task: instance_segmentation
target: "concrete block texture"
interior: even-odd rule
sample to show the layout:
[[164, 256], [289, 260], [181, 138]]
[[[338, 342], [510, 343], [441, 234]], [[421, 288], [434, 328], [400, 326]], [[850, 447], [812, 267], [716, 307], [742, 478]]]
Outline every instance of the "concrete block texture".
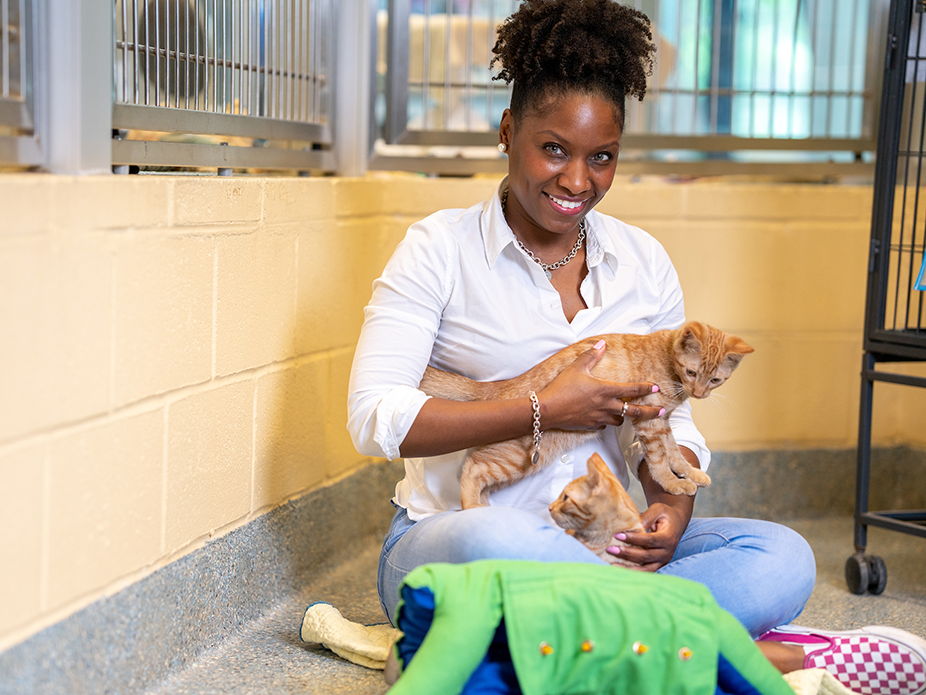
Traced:
[[326, 419], [326, 449], [325, 472], [330, 477], [337, 477], [354, 468], [365, 459], [356, 452], [347, 429], [348, 393], [350, 373], [353, 355], [353, 350], [345, 350], [331, 357], [329, 364], [327, 391], [328, 415]]
[[[298, 290], [296, 310], [296, 354], [311, 354], [321, 351], [352, 346], [356, 343], [363, 317], [362, 310], [370, 296], [369, 285], [362, 280], [368, 279], [365, 246], [375, 246], [374, 224], [362, 221], [307, 223], [298, 238]], [[359, 290], [365, 283], [366, 291]]]
[[49, 231], [54, 213], [53, 205], [55, 182], [59, 179], [53, 175], [5, 173], [2, 190], [0, 190], [0, 205], [3, 211], [3, 225], [0, 225], [0, 238], [34, 234]]
[[173, 208], [174, 215], [173, 222], [176, 226], [253, 225], [261, 221], [263, 198], [263, 180], [255, 178], [194, 177], [178, 177], [174, 183]]
[[48, 578], [47, 601], [50, 607], [60, 606], [113, 580], [130, 574], [157, 560], [162, 552], [164, 449], [164, 416], [163, 409], [99, 425], [83, 431], [58, 438], [50, 445], [48, 512]]
[[294, 235], [262, 232], [253, 234], [220, 236], [217, 240], [217, 266], [215, 326], [216, 374], [221, 375], [243, 371], [290, 358], [294, 353], [294, 326], [296, 305], [296, 240]]
[[859, 393], [860, 389], [861, 338], [850, 334], [810, 333], [784, 336], [775, 332], [742, 331], [738, 334], [756, 350], [745, 358], [734, 374], [706, 400], [691, 400], [695, 419], [710, 448], [720, 450], [759, 449], [779, 449], [790, 441], [810, 447], [842, 447], [854, 445], [857, 438]]
[[171, 554], [195, 540], [247, 516], [251, 508], [252, 448], [254, 425], [254, 379], [249, 379], [207, 390], [187, 397], [169, 406], [168, 412], [165, 551]]
[[707, 182], [686, 186], [683, 215], [692, 219], [727, 219], [731, 218], [782, 221], [795, 219], [844, 220], [853, 220], [867, 217], [870, 221], [872, 192], [869, 186], [842, 186], [746, 183], [714, 183]]
[[70, 233], [103, 229], [118, 230], [137, 228], [163, 228], [169, 224], [169, 201], [174, 180], [166, 177], [104, 176], [82, 176], [60, 178], [54, 188], [52, 204], [54, 226]]
[[185, 237], [143, 234], [123, 236], [115, 242], [114, 317], [114, 401], [117, 406], [211, 379], [213, 366], [213, 315], [215, 256], [215, 241], [208, 237]]
[[256, 427], [253, 508], [259, 509], [272, 505], [319, 484], [324, 480], [327, 451], [325, 430], [329, 417], [328, 374], [329, 364], [324, 358], [315, 360], [263, 375], [257, 383]]
[[264, 183], [262, 217], [263, 228], [271, 229], [280, 225], [284, 226], [325, 219], [332, 220], [339, 216], [359, 214], [350, 206], [359, 204], [356, 200], [346, 201], [350, 204], [342, 211], [335, 205], [337, 182], [344, 181], [351, 181], [355, 179], [322, 179], [306, 177], [292, 178], [266, 179]]
[[0, 363], [3, 376], [3, 395], [0, 399], [0, 442], [105, 412], [109, 406], [112, 309], [112, 258], [105, 235], [95, 233], [75, 236], [43, 235], [0, 240], [0, 324], [3, 328], [3, 339], [0, 343]]
[[44, 527], [42, 504], [45, 474], [46, 444], [36, 444], [0, 453], [0, 493], [4, 502], [0, 505], [0, 614], [0, 634], [26, 622], [40, 612], [41, 606], [43, 531]]
[[739, 330], [793, 332], [802, 331], [861, 331], [863, 324], [868, 251], [867, 224], [862, 219], [854, 222], [853, 227], [828, 221], [779, 223], [766, 221], [745, 221], [721, 219], [712, 221], [653, 221], [645, 228], [663, 244], [675, 265], [686, 296], [686, 312], [689, 318], [715, 322], [718, 327]]

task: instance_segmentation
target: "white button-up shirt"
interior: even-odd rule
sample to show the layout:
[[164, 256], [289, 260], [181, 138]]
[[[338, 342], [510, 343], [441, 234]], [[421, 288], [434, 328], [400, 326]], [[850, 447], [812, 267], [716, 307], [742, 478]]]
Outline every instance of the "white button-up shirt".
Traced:
[[[588, 308], [580, 311], [570, 324], [565, 318], [559, 295], [540, 267], [520, 249], [502, 211], [499, 194], [508, 184], [504, 179], [494, 197], [468, 209], [442, 210], [411, 226], [373, 288], [351, 372], [348, 428], [359, 453], [392, 459], [400, 457], [400, 446], [428, 396], [417, 388], [427, 364], [483, 382], [516, 377], [562, 348], [582, 339], [605, 333], [644, 333], [679, 327], [684, 321], [683, 296], [675, 270], [661, 244], [644, 231], [592, 210], [587, 216], [586, 263], [589, 270], [579, 289]], [[536, 474], [492, 494], [489, 503], [526, 509], [549, 519], [547, 508], [568, 482], [587, 472], [587, 459], [597, 451], [626, 486], [629, 481], [627, 464], [635, 471], [643, 455], [629, 423], [619, 428], [609, 427]], [[441, 456], [405, 459], [405, 478], [397, 484], [395, 500], [415, 521], [443, 511], [460, 509], [460, 476], [466, 450]], [[692, 419], [688, 402], [674, 410], [669, 420], [677, 442], [695, 451], [704, 470], [709, 466], [710, 454]]]

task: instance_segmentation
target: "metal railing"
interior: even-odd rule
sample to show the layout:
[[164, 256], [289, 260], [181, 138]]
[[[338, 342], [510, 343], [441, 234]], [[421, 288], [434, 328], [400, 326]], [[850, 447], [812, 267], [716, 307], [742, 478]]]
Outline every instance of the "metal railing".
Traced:
[[183, 167], [217, 167], [222, 174], [237, 168], [317, 170], [332, 171], [335, 167], [332, 145], [333, 0], [114, 0], [115, 47], [113, 128], [119, 132], [113, 146], [113, 162], [124, 172], [131, 165]]
[[[645, 12], [652, 19], [658, 55], [644, 102], [629, 98], [626, 131], [622, 146], [622, 170], [716, 173], [727, 171], [826, 173], [871, 172], [870, 154], [874, 149], [888, 0], [629, 0], [625, 3]], [[380, 13], [381, 136], [372, 167], [454, 172], [505, 169], [504, 160], [484, 148], [497, 144], [496, 128], [509, 97], [504, 83], [492, 82], [488, 68], [497, 25], [519, 4], [513, 0], [390, 0]]]
[[34, 11], [33, 0], [0, 0], [0, 164], [31, 166], [41, 163], [41, 154], [35, 137], [34, 106], [32, 96], [32, 76], [34, 57], [33, 36], [32, 32]]

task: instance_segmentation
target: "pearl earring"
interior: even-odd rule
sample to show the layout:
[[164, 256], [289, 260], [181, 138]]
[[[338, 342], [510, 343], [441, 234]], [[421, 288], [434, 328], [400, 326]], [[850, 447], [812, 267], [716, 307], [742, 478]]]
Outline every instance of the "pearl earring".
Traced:
[[501, 153], [505, 153], [507, 149], [507, 145], [503, 143], [499, 143], [497, 147], [497, 148]]

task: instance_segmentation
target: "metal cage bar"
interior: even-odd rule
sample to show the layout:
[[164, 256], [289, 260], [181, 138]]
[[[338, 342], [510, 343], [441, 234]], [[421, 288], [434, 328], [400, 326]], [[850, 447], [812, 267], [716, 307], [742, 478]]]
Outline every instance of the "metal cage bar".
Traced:
[[43, 163], [43, 156], [36, 135], [33, 94], [33, 68], [36, 43], [33, 38], [34, 32], [35, 0], [0, 0], [0, 164], [35, 166]]
[[[190, 153], [219, 147], [205, 158], [210, 162], [234, 160], [236, 169], [251, 157], [255, 167], [290, 168], [302, 157], [308, 169], [333, 170], [330, 100], [330, 76], [334, 70], [334, 57], [329, 37], [333, 31], [332, 0], [115, 0], [115, 98], [112, 126], [120, 131], [120, 139], [113, 141], [113, 164], [146, 164], [164, 167], [170, 148], [183, 133], [190, 136], [186, 143], [199, 146], [178, 157], [177, 166], [193, 166]], [[148, 142], [147, 147], [131, 144], [133, 140]], [[276, 155], [280, 167], [272, 164]]]
[[[811, 163], [837, 159], [850, 165], [860, 164], [861, 153], [874, 151], [880, 90], [880, 73], [876, 68], [884, 49], [884, 27], [889, 0], [630, 0], [626, 3], [646, 13], [652, 20], [658, 57], [643, 104], [628, 99], [624, 152], [666, 151], [724, 152], [737, 161], [762, 161], [753, 150], [799, 151], [798, 160]], [[382, 84], [385, 104], [381, 135], [385, 145], [472, 147], [495, 145], [497, 124], [507, 102], [506, 85], [492, 82], [488, 66], [497, 24], [517, 8], [514, 0], [472, 0], [459, 4], [451, 0], [383, 0], [380, 23], [387, 46]]]
[[878, 363], [926, 362], [926, 317], [923, 309], [924, 291], [916, 287], [916, 269], [926, 262], [926, 206], [920, 205], [926, 140], [926, 4], [920, 0], [892, 0], [888, 36], [883, 63], [884, 74], [874, 191], [865, 317], [864, 353], [861, 374], [858, 450], [856, 474], [855, 553], [846, 562], [846, 579], [852, 593], [882, 592], [888, 578], [882, 559], [866, 554], [868, 526], [876, 526], [926, 538], [926, 510], [869, 511], [869, 496], [872, 438], [873, 392], [876, 381], [926, 389], [926, 377], [902, 373], [895, 369], [877, 368]]

